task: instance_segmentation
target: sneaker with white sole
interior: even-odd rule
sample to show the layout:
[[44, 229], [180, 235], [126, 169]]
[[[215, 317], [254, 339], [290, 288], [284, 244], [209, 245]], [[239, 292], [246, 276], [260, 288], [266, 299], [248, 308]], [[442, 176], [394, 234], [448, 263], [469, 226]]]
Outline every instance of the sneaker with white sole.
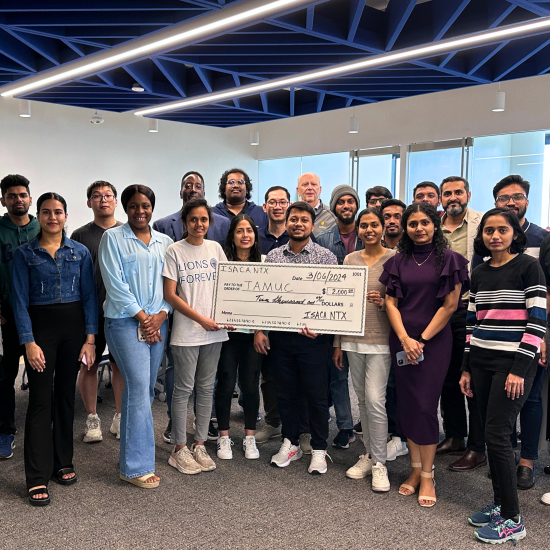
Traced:
[[257, 449], [255, 437], [253, 436], [246, 436], [243, 442], [243, 448], [245, 455], [245, 459], [258, 459], [260, 456], [259, 450]]
[[382, 463], [378, 462], [372, 466], [372, 490], [376, 492], [388, 492], [390, 489], [390, 484], [388, 476], [387, 468]]
[[221, 436], [217, 442], [217, 457], [223, 460], [230, 460], [233, 458], [233, 454], [232, 450], [233, 442], [229, 436]]
[[387, 461], [394, 461], [397, 457], [407, 455], [409, 451], [406, 443], [402, 441], [400, 437], [394, 436], [387, 442]]
[[545, 505], [550, 506], [550, 492], [543, 494], [541, 498], [541, 503]]
[[358, 462], [353, 466], [349, 468], [346, 472], [346, 476], [351, 479], [362, 479], [371, 474], [372, 472], [373, 463], [370, 453], [365, 455], [360, 455]]
[[175, 468], [182, 473], [187, 474], [199, 474], [202, 470], [200, 465], [195, 460], [193, 454], [188, 447], [184, 446], [178, 451], [173, 451], [168, 460], [168, 464]]
[[312, 456], [308, 470], [309, 473], [314, 475], [327, 473], [327, 466], [326, 457], [330, 458], [326, 450], [312, 450]]
[[111, 434], [115, 435], [117, 440], [120, 440], [120, 429], [121, 413], [115, 413], [114, 417], [113, 418], [112, 423], [109, 430]]
[[303, 454], [310, 455], [312, 454], [311, 439], [311, 435], [308, 433], [304, 433], [299, 436], [299, 445], [303, 453]]
[[204, 445], [193, 444], [192, 448], [193, 456], [195, 460], [199, 465], [204, 473], [206, 471], [211, 471], [216, 469], [216, 465], [210, 457], [207, 452]]
[[85, 428], [83, 441], [86, 443], [97, 443], [102, 441], [101, 423], [98, 414], [89, 414], [87, 418]]
[[302, 458], [302, 451], [300, 446], [292, 445], [290, 441], [286, 438], [285, 438], [277, 454], [273, 455], [270, 463], [281, 468], [288, 466], [291, 462]]
[[9, 459], [13, 457], [13, 449], [15, 448], [14, 435], [12, 434], [0, 434], [0, 460], [5, 460]]
[[282, 430], [280, 426], [276, 427], [266, 424], [261, 430], [257, 431], [255, 437], [257, 445], [258, 444], [264, 443], [272, 439], [281, 437]]

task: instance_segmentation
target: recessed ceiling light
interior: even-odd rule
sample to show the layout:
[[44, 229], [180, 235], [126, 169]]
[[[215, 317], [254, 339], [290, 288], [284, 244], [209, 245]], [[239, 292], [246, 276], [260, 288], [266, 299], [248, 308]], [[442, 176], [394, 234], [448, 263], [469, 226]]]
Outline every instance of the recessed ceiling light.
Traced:
[[135, 82], [134, 82], [131, 89], [135, 92], [144, 92], [145, 90], [145, 88], [139, 84]]
[[232, 4], [222, 9], [182, 23], [107, 51], [101, 52], [41, 73], [4, 87], [1, 97], [14, 96], [44, 88], [79, 77], [100, 72], [112, 67], [117, 67], [124, 63], [143, 58], [161, 51], [166, 51], [198, 39], [207, 37], [246, 24], [277, 15], [290, 9], [297, 9], [301, 6], [313, 4], [315, 0], [275, 0], [268, 2], [264, 0], [247, 0]]
[[546, 32], [550, 27], [550, 16], [533, 22], [513, 25], [471, 34], [461, 38], [453, 38], [418, 47], [412, 47], [396, 51], [371, 56], [352, 62], [344, 63], [321, 69], [306, 72], [287, 77], [283, 77], [260, 83], [256, 83], [231, 89], [226, 91], [207, 94], [136, 111], [134, 115], [149, 115], [178, 110], [240, 97], [254, 95], [260, 93], [292, 86], [298, 83], [313, 82], [335, 76], [357, 72], [381, 66], [400, 63], [415, 59], [428, 57], [444, 52], [465, 49], [483, 44], [509, 40], [523, 36]]

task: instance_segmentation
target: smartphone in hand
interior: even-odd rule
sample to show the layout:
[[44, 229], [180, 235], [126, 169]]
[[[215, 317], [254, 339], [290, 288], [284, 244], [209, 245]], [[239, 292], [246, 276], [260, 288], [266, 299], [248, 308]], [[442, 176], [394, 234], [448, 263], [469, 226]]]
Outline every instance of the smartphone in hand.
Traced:
[[[401, 351], [396, 354], [397, 365], [399, 366], [403, 366], [411, 364], [411, 363], [407, 357], [406, 353], [405, 351]], [[424, 360], [424, 357], [423, 352], [416, 361], [420, 362]]]

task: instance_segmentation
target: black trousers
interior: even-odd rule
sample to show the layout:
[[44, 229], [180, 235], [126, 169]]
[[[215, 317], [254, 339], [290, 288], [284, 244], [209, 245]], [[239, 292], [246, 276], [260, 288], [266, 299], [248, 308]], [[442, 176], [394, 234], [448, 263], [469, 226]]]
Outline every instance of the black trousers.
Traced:
[[[441, 395], [441, 406], [445, 435], [449, 438], [464, 438], [468, 436], [467, 446], [469, 450], [477, 452], [485, 452], [485, 443], [483, 429], [477, 401], [477, 396], [474, 390], [474, 398], [465, 398], [460, 389], [459, 383], [466, 339], [466, 308], [459, 308], [452, 316], [450, 321], [453, 340], [451, 358]], [[466, 401], [468, 405], [469, 417], [469, 433], [467, 424], [466, 407]]]
[[7, 320], [6, 324], [2, 326], [2, 337], [4, 354], [0, 362], [0, 434], [7, 435], [12, 435], [16, 433], [15, 416], [15, 381], [18, 375], [20, 358], [24, 353], [24, 346], [20, 345], [16, 326], [12, 310], [8, 303], [2, 303], [2, 309], [1, 314]]
[[520, 513], [517, 489], [517, 473], [514, 453], [510, 437], [518, 415], [529, 394], [533, 381], [533, 376], [524, 378], [524, 394], [517, 399], [508, 398], [505, 389], [505, 384], [508, 374], [490, 371], [471, 363], [471, 370], [481, 419], [485, 429], [485, 436], [487, 447], [488, 459], [492, 480], [495, 504], [501, 505], [501, 516], [506, 519], [510, 519]]
[[298, 445], [300, 432], [300, 403], [305, 395], [309, 415], [309, 427], [311, 435], [311, 445], [314, 450], [323, 450], [327, 449], [328, 426], [328, 340], [326, 336], [320, 335], [315, 339], [311, 339], [297, 333], [274, 332], [270, 332], [270, 339], [272, 358], [275, 364], [275, 376], [278, 407], [282, 424], [282, 437], [290, 440], [293, 445]]
[[399, 437], [406, 442], [406, 438], [400, 434], [397, 428], [397, 400], [395, 378], [395, 369], [392, 361], [386, 391], [386, 410], [388, 421], [388, 433], [394, 436]]
[[254, 334], [235, 333], [229, 333], [229, 340], [223, 343], [217, 371], [217, 384], [215, 394], [215, 404], [219, 430], [229, 430], [230, 413], [233, 394], [238, 372], [239, 382], [239, 387], [242, 393], [246, 430], [255, 430], [260, 399], [259, 394], [259, 381], [261, 361], [261, 355], [254, 350]]
[[48, 484], [50, 477], [62, 468], [73, 467], [73, 431], [75, 392], [75, 387], [80, 365], [78, 357], [86, 338], [84, 315], [81, 301], [72, 303], [41, 306], [31, 306], [29, 310], [35, 342], [44, 352], [46, 367], [41, 373], [35, 370], [27, 364], [27, 370], [29, 389], [29, 401], [25, 426], [24, 455], [27, 488]]

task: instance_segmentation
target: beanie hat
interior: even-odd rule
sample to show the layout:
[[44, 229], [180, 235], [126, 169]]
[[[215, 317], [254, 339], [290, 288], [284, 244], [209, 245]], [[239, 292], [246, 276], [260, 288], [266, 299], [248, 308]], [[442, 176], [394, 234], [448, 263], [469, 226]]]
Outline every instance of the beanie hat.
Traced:
[[332, 213], [335, 213], [335, 209], [338, 201], [342, 196], [347, 195], [351, 195], [355, 199], [358, 211], [360, 208], [360, 200], [358, 195], [355, 189], [348, 185], [338, 185], [333, 191], [331, 195], [330, 204], [330, 209]]

